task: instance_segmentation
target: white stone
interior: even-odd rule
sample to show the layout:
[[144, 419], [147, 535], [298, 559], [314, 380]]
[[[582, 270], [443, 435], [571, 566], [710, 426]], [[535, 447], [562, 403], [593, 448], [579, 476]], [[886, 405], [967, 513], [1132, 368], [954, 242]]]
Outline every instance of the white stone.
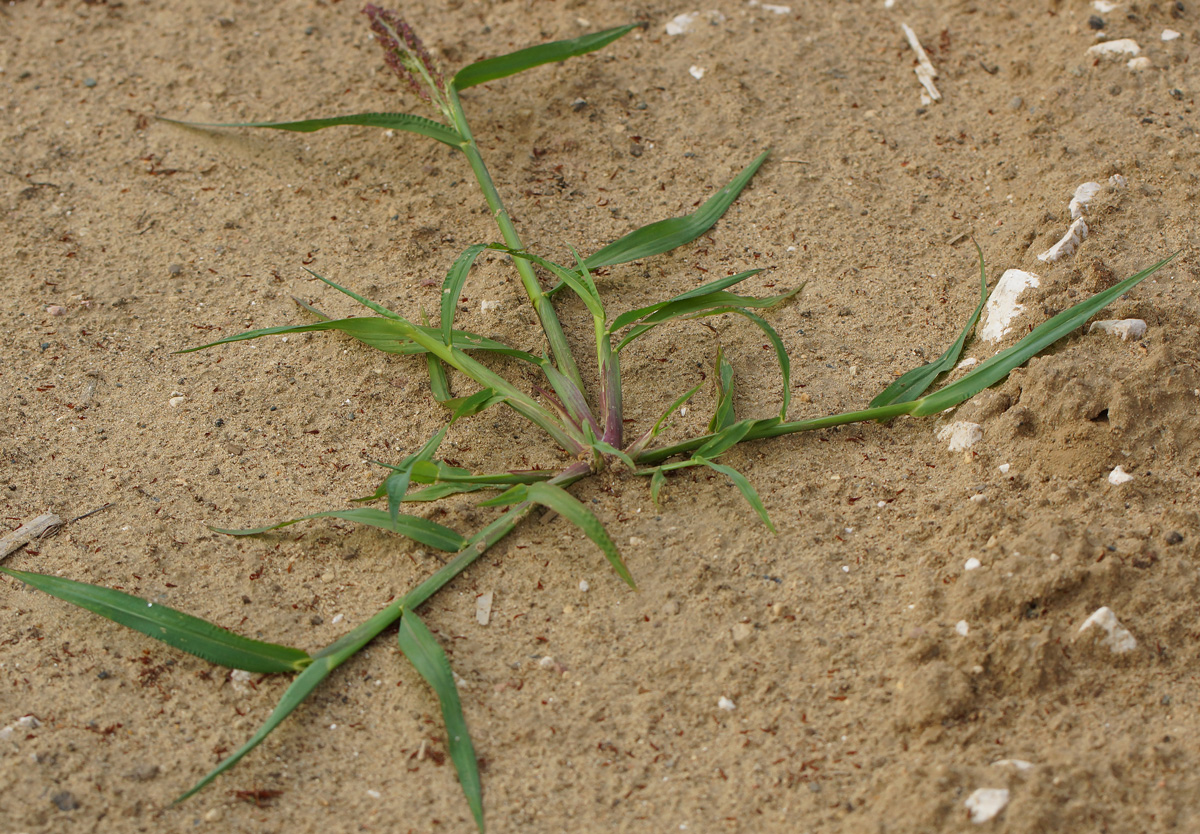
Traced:
[[1124, 188], [1127, 184], [1126, 178], [1120, 174], [1115, 174], [1110, 177], [1108, 181], [1110, 185], [1116, 188]]
[[483, 626], [487, 626], [490, 621], [494, 596], [494, 592], [489, 591], [480, 595], [476, 599], [476, 615], [477, 623]]
[[1113, 335], [1118, 336], [1124, 341], [1131, 338], [1135, 340], [1140, 339], [1145, 333], [1147, 329], [1146, 321], [1139, 319], [1125, 319], [1123, 320], [1105, 320], [1093, 322], [1089, 327], [1089, 333], [1096, 330]]
[[678, 15], [665, 25], [665, 30], [668, 36], [676, 36], [684, 34], [691, 30], [693, 25], [699, 16], [699, 12], [691, 12]]
[[694, 78], [698, 80], [702, 79], [706, 71], [704, 68], [694, 65], [689, 68], [689, 72]]
[[955, 369], [964, 369], [973, 367], [979, 363], [979, 359], [972, 357], [960, 361]]
[[587, 592], [589, 589], [589, 583], [585, 580], [581, 580], [578, 587], [581, 592]]
[[482, 313], [486, 313], [499, 308], [501, 305], [501, 301], [481, 300], [480, 307]]
[[1010, 470], [1010, 464], [1005, 463], [998, 466], [998, 470], [1003, 474], [1007, 475]]
[[1102, 606], [1086, 619], [1080, 628], [1081, 633], [1089, 629], [1093, 626], [1097, 626], [1107, 633], [1100, 641], [1102, 645], [1107, 645], [1114, 654], [1125, 653], [1131, 651], [1137, 647], [1137, 641], [1129, 631], [1120, 623], [1111, 609], [1106, 606]]
[[1109, 0], [1095, 0], [1092, 4], [1094, 9], [1102, 14], [1110, 12], [1115, 9], [1116, 9], [1118, 4]]
[[1115, 59], [1127, 56], [1138, 56], [1141, 51], [1140, 47], [1133, 39], [1118, 39], [1095, 44], [1087, 50], [1088, 54], [1095, 57]]
[[173, 396], [168, 401], [169, 406], [176, 408], [181, 407], [184, 403], [186, 398], [183, 396]]
[[938, 430], [936, 436], [938, 440], [948, 442], [948, 450], [952, 452], [961, 451], [969, 448], [981, 440], [983, 436], [982, 428], [979, 424], [962, 421], [957, 421]]
[[970, 571], [975, 570], [981, 567], [981, 563], [979, 559], [971, 556], [964, 564], [964, 571]]
[[1134, 476], [1126, 472], [1122, 466], [1118, 465], [1109, 473], [1108, 478], [1109, 483], [1115, 486], [1120, 486], [1133, 480]]
[[964, 620], [960, 620], [955, 626], [955, 631], [961, 636], [968, 636], [969, 632], [969, 624]]
[[1153, 65], [1152, 61], [1146, 55], [1134, 58], [1127, 62], [1127, 68], [1132, 71], [1139, 72], [1152, 69]]
[[1177, 39], [1181, 37], [1181, 33], [1177, 31], [1168, 28], [1163, 30], [1161, 36], [1161, 40], [1165, 42]]
[[1062, 238], [1046, 251], [1038, 255], [1038, 259], [1044, 262], [1053, 262], [1072, 254], [1088, 235], [1088, 228], [1083, 217], [1078, 217], [1072, 223]]
[[1034, 766], [1031, 762], [1019, 759], [1001, 759], [992, 763], [992, 766], [1001, 767], [1011, 767], [1019, 771], [1031, 770]]
[[990, 296], [984, 310], [982, 327], [977, 331], [981, 340], [998, 342], [1008, 333], [1011, 323], [1025, 308], [1016, 302], [1027, 288], [1040, 286], [1040, 277], [1035, 274], [1016, 269], [1009, 269], [1004, 272]]
[[718, 702], [718, 707], [723, 710], [730, 711], [734, 710], [736, 707], [735, 703], [729, 698], [722, 696]]
[[1005, 808], [1009, 801], [1009, 793], [1008, 789], [981, 788], [974, 791], [967, 799], [964, 804], [970, 812], [972, 823], [981, 824], [989, 821], [995, 817]]
[[1103, 184], [1096, 182], [1090, 181], [1081, 184], [1077, 187], [1069, 204], [1069, 207], [1072, 219], [1077, 219], [1082, 216], [1084, 207], [1103, 189]]

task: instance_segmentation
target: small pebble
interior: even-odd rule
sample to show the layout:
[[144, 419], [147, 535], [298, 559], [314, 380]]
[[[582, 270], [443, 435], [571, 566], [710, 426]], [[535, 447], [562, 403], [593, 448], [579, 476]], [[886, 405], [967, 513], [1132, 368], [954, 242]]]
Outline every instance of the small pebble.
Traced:
[[97, 85], [97, 80], [94, 78], [88, 77], [90, 78], [85, 78], [84, 83], [83, 81], [85, 87], [92, 88]]
[[1126, 56], [1138, 56], [1141, 51], [1140, 47], [1133, 39], [1118, 39], [1095, 44], [1086, 51], [1090, 56], [1102, 58], [1120, 58]]
[[1131, 651], [1137, 647], [1137, 641], [1131, 633], [1120, 623], [1111, 609], [1106, 606], [1102, 606], [1086, 619], [1078, 631], [1082, 633], [1096, 625], [1107, 634], [1100, 641], [1102, 645], [1108, 646], [1115, 655]]
[[1122, 320], [1105, 320], [1092, 322], [1087, 332], [1098, 330], [1104, 333], [1120, 337], [1123, 342], [1131, 338], [1135, 340], [1141, 339], [1147, 331], [1147, 325], [1145, 321], [1140, 319], [1126, 319]]
[[964, 804], [970, 812], [972, 823], [981, 824], [989, 821], [995, 817], [1005, 808], [1009, 801], [1009, 791], [1005, 789], [981, 788], [976, 790], [965, 800]]
[[216, 822], [221, 820], [223, 815], [223, 810], [219, 807], [214, 807], [205, 813], [204, 818], [206, 822]]
[[1001, 759], [992, 763], [992, 766], [1001, 767], [1011, 767], [1020, 771], [1031, 770], [1034, 766], [1031, 762], [1019, 759]]
[[183, 396], [174, 396], [169, 399], [168, 403], [170, 407], [177, 408], [183, 405], [186, 398]]
[[331, 621], [331, 624], [335, 625], [341, 622], [344, 618], [343, 614], [339, 613], [334, 616]]
[[1151, 69], [1153, 68], [1153, 63], [1150, 58], [1144, 56], [1140, 56], [1134, 58], [1127, 62], [1127, 68], [1132, 71], [1139, 72]]
[[181, 274], [183, 270], [183, 265], [176, 263], [169, 265], [168, 269], [169, 275], [176, 276]]
[[1165, 42], [1172, 41], [1181, 37], [1181, 33], [1177, 31], [1168, 28], [1163, 31], [1161, 35], [1161, 40]]
[[1010, 470], [1010, 464], [1005, 463], [998, 466], [998, 470], [1003, 474], [1008, 474]]
[[969, 632], [969, 624], [964, 620], [960, 620], [955, 626], [955, 631], [961, 636], [968, 636]]
[[678, 614], [680, 610], [680, 607], [678, 602], [674, 600], [669, 600], [662, 608], [663, 613], [669, 616], [673, 616]]
[[588, 103], [584, 98], [578, 98], [571, 102], [570, 106], [574, 111], [578, 112], [587, 107]]
[[1164, 537], [1165, 543], [1169, 546], [1178, 544], [1183, 541], [1183, 537], [1181, 533], [1177, 531], [1172, 531]]
[[689, 72], [694, 78], [698, 80], [702, 79], [706, 71], [704, 68], [694, 65], [689, 68]]
[[1009, 108], [1013, 110], [1020, 110], [1024, 103], [1022, 96], [1014, 96], [1008, 103]]
[[58, 305], [50, 305], [46, 307], [46, 311], [52, 316], [62, 316], [66, 314], [66, 308]]
[[1108, 478], [1109, 483], [1115, 486], [1122, 485], [1134, 479], [1134, 477], [1125, 471], [1122, 467], [1118, 465], [1109, 473]]
[[377, 799], [381, 798], [381, 794], [379, 791], [372, 789], [368, 789], [366, 793], [370, 798]]
[[1097, 15], [1091, 15], [1088, 20], [1088, 26], [1093, 30], [1101, 30], [1105, 28], [1106, 23], [1104, 19]]
[[476, 599], [476, 615], [477, 623], [483, 626], [488, 626], [490, 619], [494, 596], [494, 592], [489, 591], [480, 595]]
[[736, 704], [729, 698], [723, 696], [719, 698], [718, 707], [723, 710], [732, 711], [736, 708]]
[[70, 791], [62, 791], [53, 795], [51, 800], [56, 807], [61, 811], [72, 811], [80, 807], [78, 800], [73, 795]]
[[582, 592], [587, 592], [589, 589], [589, 584], [586, 580], [582, 580], [579, 584], [579, 590]]
[[936, 432], [937, 439], [948, 443], [948, 451], [952, 452], [966, 450], [978, 442], [983, 438], [982, 426], [975, 423], [960, 421], [943, 427]]
[[979, 559], [971, 556], [964, 564], [964, 571], [970, 571], [975, 570], [981, 567], [981, 563]]

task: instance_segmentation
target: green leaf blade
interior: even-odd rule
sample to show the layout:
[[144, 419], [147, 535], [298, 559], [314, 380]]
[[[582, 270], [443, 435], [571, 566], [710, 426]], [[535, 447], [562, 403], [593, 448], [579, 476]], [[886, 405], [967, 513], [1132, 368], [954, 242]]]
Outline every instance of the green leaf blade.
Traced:
[[558, 62], [601, 49], [639, 26], [639, 24], [631, 24], [578, 37], [538, 45], [474, 63], [460, 70], [454, 77], [451, 83], [458, 91], [513, 75], [544, 64]]
[[220, 666], [264, 674], [299, 671], [311, 662], [310, 656], [302, 650], [243, 637], [192, 615], [112, 589], [54, 576], [0, 568], [2, 572], [32, 587]]
[[353, 509], [320, 512], [257, 528], [243, 529], [211, 528], [214, 532], [236, 536], [257, 535], [304, 521], [322, 518], [333, 518], [366, 525], [393, 532], [444, 552], [458, 552], [467, 541], [456, 531], [435, 522], [419, 517], [402, 514], [393, 523], [389, 512], [373, 508], [357, 508]]
[[957, 363], [968, 335], [974, 328], [986, 304], [988, 297], [985, 269], [982, 252], [976, 243], [979, 258], [981, 289], [981, 298], [972, 315], [954, 343], [935, 361], [911, 370], [899, 377], [868, 404], [870, 408], [915, 400], [923, 394], [938, 376], [954, 368]]
[[452, 328], [454, 316], [460, 296], [470, 269], [482, 251], [488, 248], [488, 244], [474, 244], [467, 247], [456, 259], [448, 273], [443, 284], [440, 309], [441, 313], [440, 321], [443, 340], [448, 345], [452, 345]]
[[243, 123], [200, 123], [161, 118], [161, 121], [194, 128], [263, 128], [306, 133], [336, 126], [362, 126], [405, 131], [431, 138], [456, 149], [461, 149], [465, 141], [461, 135], [445, 125], [427, 118], [413, 114], [372, 112], [337, 117], [288, 121], [251, 122]]
[[983, 362], [962, 378], [916, 401], [910, 413], [914, 416], [924, 416], [937, 413], [960, 403], [1008, 376], [1011, 371], [1084, 324], [1101, 310], [1178, 256], [1178, 252], [1045, 321], [1014, 345]]
[[590, 269], [616, 265], [664, 253], [694, 240], [714, 225], [727, 210], [768, 157], [770, 150], [760, 154], [730, 182], [718, 191], [693, 213], [652, 223], [635, 230], [584, 259], [584, 263]]
[[726, 476], [735, 485], [769, 530], [773, 533], [777, 532], [757, 492], [747, 478], [741, 473], [731, 467], [713, 462], [697, 455], [692, 458], [705, 466]]
[[543, 482], [525, 486], [527, 498], [556, 512], [577, 527], [600, 548], [618, 575], [632, 588], [636, 589], [636, 584], [624, 563], [616, 546], [600, 521], [585, 505], [561, 487]]
[[398, 636], [399, 648], [433, 690], [439, 701], [447, 735], [447, 748], [478, 829], [483, 832], [484, 826], [481, 783], [476, 756], [466, 723], [456, 684], [446, 655], [426, 625], [411, 611], [405, 610], [400, 621]]

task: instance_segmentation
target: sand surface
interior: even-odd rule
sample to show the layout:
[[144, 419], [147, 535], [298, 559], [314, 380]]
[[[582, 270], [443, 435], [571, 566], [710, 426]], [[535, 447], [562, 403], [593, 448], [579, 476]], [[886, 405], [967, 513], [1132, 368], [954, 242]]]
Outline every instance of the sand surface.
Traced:
[[[774, 155], [713, 231], [673, 254], [607, 270], [597, 280], [613, 311], [644, 305], [733, 271], [764, 267], [744, 288], [762, 295], [808, 283], [800, 298], [768, 315], [793, 356], [793, 420], [861, 407], [900, 373], [942, 353], [978, 302], [977, 239], [994, 280], [1010, 268], [1040, 276], [1001, 342], [969, 341], [965, 357], [986, 358], [1053, 313], [1179, 249], [1180, 257], [1101, 316], [1147, 322], [1140, 339], [1080, 331], [952, 414], [825, 431], [742, 445], [725, 457], [756, 485], [779, 531], [772, 535], [724, 478], [691, 470], [670, 478], [657, 508], [642, 477], [610, 471], [573, 489], [607, 523], [641, 589], [629, 591], [594, 547], [561, 518], [531, 520], [425, 606], [424, 617], [450, 654], [480, 758], [491, 832], [1155, 832], [1200, 830], [1200, 523], [1200, 276], [1196, 231], [1200, 9], [1195, 2], [1123, 2], [1103, 14], [1082, 0], [750, 3], [416, 2], [404, 12], [449, 68], [531, 44], [638, 20], [649, 27], [596, 54], [468, 91], [463, 98], [494, 175], [528, 245], [552, 258], [592, 250], [643, 223], [689, 211], [767, 146]], [[7, 558], [4, 565], [117, 587], [253, 636], [316, 651], [439, 567], [432, 551], [376, 530], [320, 520], [244, 541], [210, 532], [349, 506], [382, 476], [370, 460], [398, 461], [446, 422], [419, 360], [382, 354], [330, 333], [260, 340], [182, 356], [173, 352], [249, 328], [312, 321], [292, 295], [340, 317], [357, 307], [304, 272], [309, 267], [411, 317], [437, 312], [440, 280], [463, 247], [497, 237], [464, 163], [443, 145], [356, 127], [311, 134], [192, 130], [154, 120], [247, 121], [387, 110], [428, 112], [383, 65], [357, 6], [348, 1], [19, 0], [0, 5], [0, 533], [48, 511], [69, 523]], [[171, 801], [253, 733], [288, 684], [284, 676], [231, 679], [230, 673], [6, 579], [0, 582], [0, 729], [0, 830], [7, 832], [466, 832], [474, 829], [448, 759], [437, 703], [386, 634], [340, 670], [237, 768], [182, 806]], [[711, 369], [720, 344], [737, 372], [739, 414], [764, 418], [780, 407], [781, 379], [763, 334], [733, 316], [666, 326], [633, 344], [624, 358], [629, 432], [643, 432], [679, 392], [708, 382], [663, 440], [702, 433], [714, 403]], [[499, 408], [453, 428], [441, 453], [477, 472], [563, 464], [546, 437]], [[509, 265], [485, 257], [466, 285], [459, 324], [531, 351], [543, 347]], [[1082, 214], [1091, 233], [1074, 253], [1050, 264], [1036, 258], [1067, 232], [1076, 187], [1101, 184]], [[469, 534], [496, 513], [463, 496], [414, 511]], [[909, 23], [936, 68], [941, 101], [925, 103], [901, 23]], [[1106, 605], [1137, 643], [1120, 654], [1083, 622]], [[967, 801], [977, 789], [1008, 790], [1008, 804], [991, 822], [972, 824]], [[1107, 39], [1133, 38], [1146, 61], [1093, 56], [1095, 14]], [[581, 304], [562, 299], [561, 316], [582, 357], [591, 328]], [[937, 433], [956, 421], [978, 424], [983, 438], [957, 452]], [[490, 624], [476, 623], [476, 596], [495, 594]], [[697, 11], [690, 32], [668, 36], [666, 23]]]

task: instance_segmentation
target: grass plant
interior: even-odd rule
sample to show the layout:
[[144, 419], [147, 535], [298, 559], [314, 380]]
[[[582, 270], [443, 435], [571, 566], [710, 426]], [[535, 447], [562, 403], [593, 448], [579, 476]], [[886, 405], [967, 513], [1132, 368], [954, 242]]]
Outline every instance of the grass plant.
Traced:
[[[415, 610], [541, 506], [562, 516], [598, 547], [619, 578], [634, 588], [634, 580], [599, 518], [569, 491], [572, 484], [615, 465], [647, 478], [655, 502], [669, 473], [693, 466], [711, 469], [730, 479], [768, 528], [774, 530], [768, 510], [748, 478], [719, 459], [738, 444], [863, 421], [936, 415], [998, 382], [1037, 353], [1079, 329], [1089, 318], [1167, 263], [1168, 258], [1044, 322], [1011, 347], [986, 360], [955, 381], [926, 394], [936, 380], [954, 367], [988, 296], [980, 251], [981, 302], [958, 338], [937, 361], [905, 373], [862, 410], [790, 422], [790, 363], [781, 338], [760, 313], [790, 301], [803, 287], [763, 299], [731, 291], [761, 270], [742, 271], [653, 304], [611, 315], [593, 277], [593, 271], [658, 255], [694, 241], [719, 220], [769, 156], [764, 151], [694, 212], [641, 227], [585, 257], [573, 252], [573, 263], [561, 264], [529, 251], [518, 234], [473, 137], [460, 93], [480, 84], [598, 50], [636, 28], [631, 25], [533, 47], [466, 66], [447, 81], [411, 29], [394, 14], [368, 4], [365, 10], [388, 63], [431, 105], [437, 120], [411, 114], [368, 113], [332, 118], [222, 125], [306, 132], [342, 125], [369, 126], [411, 132], [459, 151], [474, 175], [499, 231], [500, 241], [474, 244], [463, 250], [444, 277], [438, 324], [417, 323], [314, 272], [315, 278], [356, 300], [374, 315], [331, 320], [301, 302], [318, 321], [242, 332], [190, 351], [274, 335], [334, 330], [378, 350], [424, 360], [434, 398], [446, 408], [447, 423], [415, 453], [390, 465], [375, 493], [360, 500], [385, 502], [385, 508], [364, 507], [318, 512], [252, 529], [212, 529], [234, 536], [255, 535], [310, 519], [334, 517], [387, 530], [452, 555], [435, 573], [330, 644], [314, 652], [245, 638], [179, 611], [113, 590], [54, 576], [0, 568], [15, 579], [218, 665], [255, 672], [296, 675], [259, 731], [178, 799], [191, 797], [256, 747], [335, 669], [393, 625], [400, 650], [436, 693], [445, 720], [448, 750], [477, 826], [484, 830], [482, 790], [476, 759], [447, 656]], [[774, 349], [783, 382], [783, 398], [777, 417], [743, 420], [734, 411], [734, 368], [720, 349], [716, 357], [716, 407], [706, 434], [665, 446], [654, 445], [665, 424], [700, 388], [682, 393], [652, 426], [633, 439], [623, 436], [624, 399], [620, 355], [629, 344], [656, 326], [726, 313], [741, 315], [764, 333]], [[566, 461], [559, 471], [472, 473], [436, 457], [450, 425], [493, 407], [509, 408], [545, 432]], [[547, 354], [535, 355], [453, 326], [458, 301], [475, 260], [487, 250], [509, 255], [546, 340]], [[406, 505], [480, 491], [494, 493], [480, 506], [503, 508], [491, 522], [469, 536], [401, 509]], [[592, 319], [594, 356], [573, 355], [554, 307], [561, 293], [576, 295]], [[535, 367], [544, 380], [533, 392], [491, 369], [487, 354], [500, 354]], [[448, 369], [473, 381], [478, 388], [465, 396], [451, 394]], [[590, 391], [578, 367], [594, 361], [599, 389]]]

